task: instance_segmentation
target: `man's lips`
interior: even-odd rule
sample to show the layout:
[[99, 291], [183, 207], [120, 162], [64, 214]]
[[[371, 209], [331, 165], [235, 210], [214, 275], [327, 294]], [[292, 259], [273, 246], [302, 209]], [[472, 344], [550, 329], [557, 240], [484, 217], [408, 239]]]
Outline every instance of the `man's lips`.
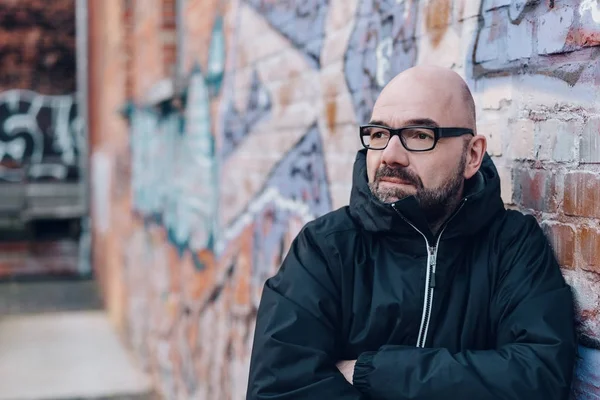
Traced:
[[386, 182], [395, 184], [412, 185], [410, 182], [397, 178], [389, 177], [385, 177], [380, 179], [380, 182]]

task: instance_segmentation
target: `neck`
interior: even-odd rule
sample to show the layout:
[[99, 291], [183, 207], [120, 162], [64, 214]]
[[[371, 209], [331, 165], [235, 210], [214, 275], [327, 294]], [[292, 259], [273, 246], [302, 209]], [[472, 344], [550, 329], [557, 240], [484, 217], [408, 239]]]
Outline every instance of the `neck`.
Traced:
[[445, 209], [443, 213], [432, 219], [427, 218], [429, 228], [435, 237], [437, 236], [440, 230], [457, 209], [461, 201], [462, 197], [462, 189], [458, 194], [458, 195], [449, 200]]

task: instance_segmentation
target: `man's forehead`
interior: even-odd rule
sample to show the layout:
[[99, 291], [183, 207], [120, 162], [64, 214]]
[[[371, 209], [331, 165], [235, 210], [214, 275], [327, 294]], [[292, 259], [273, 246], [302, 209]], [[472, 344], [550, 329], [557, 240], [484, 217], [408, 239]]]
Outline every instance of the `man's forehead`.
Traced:
[[433, 107], [424, 102], [415, 99], [415, 101], [399, 101], [386, 103], [376, 102], [371, 115], [371, 121], [377, 121], [382, 122], [384, 126], [397, 127], [409, 125], [427, 125], [440, 126], [448, 122], [442, 108]]
[[413, 125], [418, 126], [428, 126], [437, 127], [441, 125], [435, 120], [431, 118], [427, 117], [418, 117], [416, 118], [403, 119], [399, 118], [390, 118], [382, 119], [372, 118], [369, 123], [375, 125], [379, 125], [394, 128], [398, 128], [404, 126], [409, 126]]
[[395, 96], [388, 92], [387, 94], [383, 93], [375, 103], [371, 117], [372, 121], [386, 122], [383, 125], [391, 127], [399, 127], [409, 125], [420, 125], [447, 126], [459, 124], [464, 125], [470, 121], [467, 117], [468, 111], [464, 106], [463, 102], [453, 100], [452, 96], [448, 96], [441, 93], [434, 95], [430, 93], [419, 92], [409, 95], [405, 95]]

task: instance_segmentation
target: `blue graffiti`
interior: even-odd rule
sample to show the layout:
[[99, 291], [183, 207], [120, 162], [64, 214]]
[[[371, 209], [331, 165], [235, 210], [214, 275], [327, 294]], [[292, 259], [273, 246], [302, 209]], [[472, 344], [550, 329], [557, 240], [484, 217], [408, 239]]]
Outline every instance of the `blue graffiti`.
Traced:
[[416, 34], [417, 14], [418, 6], [417, 1], [405, 1], [400, 4], [396, 1], [384, 0], [361, 0], [356, 21], [345, 56], [345, 64], [344, 68], [347, 84], [352, 96], [355, 111], [358, 121], [368, 121], [375, 101], [381, 90], [390, 79], [398, 73], [414, 65], [417, 58]]
[[585, 347], [580, 345], [578, 351], [579, 360], [578, 358], [573, 387], [573, 395], [579, 400], [598, 400], [600, 397], [600, 350]]
[[231, 100], [224, 118], [224, 127], [222, 144], [221, 149], [221, 157], [225, 160], [237, 147], [242, 141], [252, 130], [255, 125], [269, 115], [272, 107], [271, 99], [266, 89], [260, 80], [256, 71], [254, 71], [252, 77], [248, 102], [245, 111], [241, 112], [235, 109]]
[[290, 1], [278, 2], [259, 0], [246, 0], [246, 2], [264, 16], [271, 26], [278, 31], [285, 37], [300, 51], [305, 55], [310, 65], [316, 68], [320, 67], [320, 56], [325, 34], [325, 22], [329, 5], [329, 0], [309, 0], [289, 2]]
[[[325, 156], [318, 127], [314, 124], [306, 134], [283, 158], [273, 169], [264, 188], [275, 188], [279, 195], [283, 198], [307, 205], [313, 217], [317, 217], [329, 212], [332, 208], [325, 162]], [[267, 204], [259, 217], [255, 219], [254, 233], [253, 264], [253, 279], [265, 280], [278, 264], [278, 257], [283, 253], [283, 240], [289, 229], [288, 221], [295, 215], [293, 210], [279, 208], [273, 204]]]

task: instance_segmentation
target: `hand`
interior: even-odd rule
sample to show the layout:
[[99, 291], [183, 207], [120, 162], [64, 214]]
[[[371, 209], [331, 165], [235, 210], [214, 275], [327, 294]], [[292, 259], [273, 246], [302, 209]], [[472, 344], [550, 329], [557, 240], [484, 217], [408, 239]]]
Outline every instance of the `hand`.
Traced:
[[345, 360], [337, 363], [336, 362], [336, 366], [350, 384], [353, 384], [353, 376], [356, 360]]

